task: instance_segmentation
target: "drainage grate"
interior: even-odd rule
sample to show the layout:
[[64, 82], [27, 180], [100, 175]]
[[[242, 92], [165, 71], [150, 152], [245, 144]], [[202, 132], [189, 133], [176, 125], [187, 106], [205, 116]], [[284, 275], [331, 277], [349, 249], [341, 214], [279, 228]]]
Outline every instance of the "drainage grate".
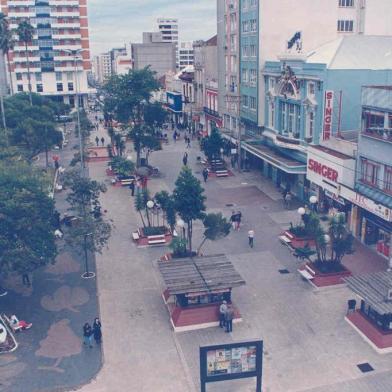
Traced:
[[280, 269], [278, 270], [280, 274], [288, 274], [291, 272], [289, 270], [285, 269]]
[[232, 207], [235, 205], [231, 203], [224, 205], [227, 207]]
[[358, 364], [357, 366], [361, 371], [361, 372], [365, 373], [373, 371], [375, 369], [368, 363], [361, 363], [363, 364]]

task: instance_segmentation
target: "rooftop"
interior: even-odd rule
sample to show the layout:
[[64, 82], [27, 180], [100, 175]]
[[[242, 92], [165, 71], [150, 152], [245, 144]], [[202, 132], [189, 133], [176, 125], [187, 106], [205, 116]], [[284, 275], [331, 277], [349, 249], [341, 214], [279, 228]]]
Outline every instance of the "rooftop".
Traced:
[[208, 256], [188, 258], [174, 259], [168, 262], [159, 262], [158, 266], [165, 283], [167, 289], [170, 295], [196, 293], [208, 293], [219, 290], [237, 287], [245, 284], [245, 282], [224, 254], [217, 254]]
[[356, 35], [354, 36], [345, 36], [329, 42], [321, 46], [308, 54], [307, 63], [314, 63], [327, 64], [327, 69], [360, 69], [379, 70], [392, 69], [392, 36], [376, 36]]

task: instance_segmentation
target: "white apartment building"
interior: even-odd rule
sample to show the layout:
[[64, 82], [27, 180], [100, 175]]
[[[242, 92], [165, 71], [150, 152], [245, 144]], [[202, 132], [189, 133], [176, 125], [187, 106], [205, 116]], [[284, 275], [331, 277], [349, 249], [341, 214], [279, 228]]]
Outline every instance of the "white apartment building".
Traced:
[[158, 18], [157, 21], [158, 31], [162, 32], [162, 40], [166, 42], [174, 43], [176, 51], [176, 60], [177, 68], [179, 65], [179, 55], [178, 51], [179, 47], [178, 42], [179, 42], [178, 33], [178, 18]]
[[[0, 4], [2, 12], [9, 18], [10, 29], [16, 30], [19, 23], [27, 19], [35, 29], [33, 39], [28, 48], [32, 91], [74, 106], [75, 102], [75, 93], [77, 86], [81, 104], [87, 103], [88, 91], [87, 74], [91, 68], [89, 46], [89, 38], [87, 12], [87, 0], [42, 0], [38, 1], [28, 0], [19, 1], [11, 0], [2, 0]], [[10, 53], [12, 79], [15, 92], [28, 92], [28, 87], [27, 59], [24, 44], [19, 41], [15, 33], [16, 42], [14, 48]]]
[[130, 57], [130, 55], [126, 54], [128, 55], [121, 55], [117, 56], [115, 60], [115, 64], [114, 68], [117, 75], [122, 75], [127, 74], [129, 70], [133, 69], [133, 63]]
[[186, 66], [193, 65], [194, 63], [194, 59], [193, 42], [181, 42], [179, 48], [179, 68], [182, 69], [186, 67]]
[[[264, 66], [266, 60], [277, 60], [279, 56], [287, 51], [287, 43], [297, 31], [301, 33], [301, 45], [303, 53], [308, 53], [325, 43], [345, 35], [359, 34], [372, 35], [392, 35], [392, 0], [301, 0], [295, 4], [290, 0], [242, 0], [241, 5], [241, 14], [251, 12], [252, 8], [257, 10], [253, 27], [258, 30], [259, 41], [256, 55], [258, 59], [258, 108], [259, 112], [258, 125], [264, 125], [264, 81], [260, 73]], [[241, 38], [240, 47], [243, 43], [243, 39], [252, 34], [249, 30], [251, 28], [243, 23], [240, 27], [241, 31]], [[291, 53], [296, 54], [296, 47], [291, 48]]]
[[113, 73], [112, 70], [112, 64], [110, 52], [106, 52], [108, 53], [102, 53], [97, 56], [96, 55], [93, 59], [93, 70], [96, 81], [100, 84], [102, 84], [111, 77]]

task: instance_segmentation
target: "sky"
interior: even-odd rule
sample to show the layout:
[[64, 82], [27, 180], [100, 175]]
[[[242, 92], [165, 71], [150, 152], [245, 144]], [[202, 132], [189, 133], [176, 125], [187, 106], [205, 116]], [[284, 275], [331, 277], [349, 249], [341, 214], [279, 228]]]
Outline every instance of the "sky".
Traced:
[[90, 43], [92, 55], [96, 55], [115, 47], [121, 47], [132, 42], [142, 42], [142, 32], [156, 30], [156, 21], [157, 17], [179, 18], [179, 41], [190, 41], [209, 38], [216, 34], [216, 0], [88, 0]]

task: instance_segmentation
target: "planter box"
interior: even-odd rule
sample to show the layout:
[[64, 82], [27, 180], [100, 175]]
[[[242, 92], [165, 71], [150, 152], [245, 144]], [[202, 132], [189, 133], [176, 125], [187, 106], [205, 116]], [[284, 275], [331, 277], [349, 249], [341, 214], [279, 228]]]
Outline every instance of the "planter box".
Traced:
[[289, 231], [285, 231], [284, 235], [291, 240], [290, 244], [294, 249], [299, 248], [303, 248], [308, 244], [310, 248], [315, 248], [315, 242], [313, 239], [306, 237], [300, 237], [295, 235]]
[[161, 234], [152, 235], [146, 236], [144, 233], [143, 228], [139, 228], [137, 231], [132, 233], [131, 236], [138, 246], [142, 247], [153, 246], [163, 246], [168, 245], [172, 241], [173, 235], [168, 228], [165, 233]]
[[326, 273], [322, 272], [318, 269], [314, 263], [306, 263], [302, 269], [304, 269], [308, 272], [313, 276], [312, 282], [315, 286], [320, 287], [324, 287], [336, 285], [345, 283], [343, 279], [352, 275], [351, 271], [342, 265], [343, 270], [338, 272], [330, 272]]

